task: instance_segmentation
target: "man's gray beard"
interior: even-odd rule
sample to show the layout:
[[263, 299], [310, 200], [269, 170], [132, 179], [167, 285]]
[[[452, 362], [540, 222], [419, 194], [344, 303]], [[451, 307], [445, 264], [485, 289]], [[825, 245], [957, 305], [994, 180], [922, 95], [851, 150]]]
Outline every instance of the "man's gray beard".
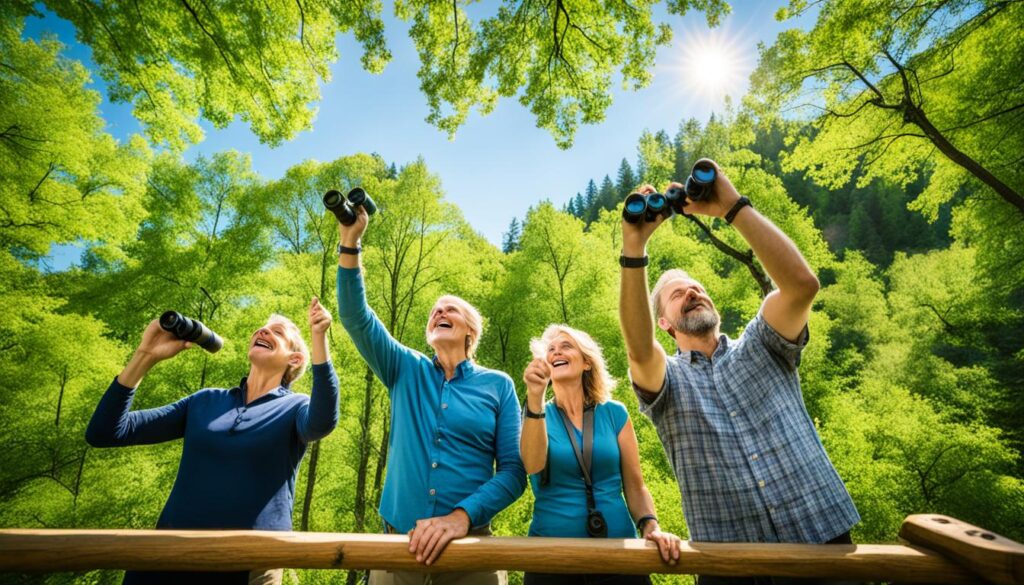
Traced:
[[700, 308], [688, 314], [684, 314], [678, 319], [674, 325], [675, 329], [682, 333], [693, 336], [700, 336], [712, 331], [720, 324], [720, 318], [717, 312], [713, 310], [705, 308]]

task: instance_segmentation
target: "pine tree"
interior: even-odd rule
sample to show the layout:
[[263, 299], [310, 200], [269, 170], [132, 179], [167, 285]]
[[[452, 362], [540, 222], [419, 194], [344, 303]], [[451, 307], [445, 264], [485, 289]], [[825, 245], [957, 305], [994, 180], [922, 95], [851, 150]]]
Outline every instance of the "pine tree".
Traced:
[[589, 221], [595, 221], [599, 215], [601, 210], [609, 210], [614, 209], [620, 200], [618, 197], [618, 191], [615, 185], [611, 180], [609, 175], [605, 175], [598, 193], [597, 206], [591, 211], [591, 215]]
[[503, 253], [508, 254], [519, 249], [520, 245], [519, 241], [521, 234], [521, 227], [517, 218], [514, 217], [510, 223], [507, 231], [503, 234], [502, 247]]
[[624, 200], [626, 196], [630, 194], [637, 185], [637, 180], [632, 168], [626, 158], [623, 158], [619, 167], [616, 186], [618, 198], [620, 200]]

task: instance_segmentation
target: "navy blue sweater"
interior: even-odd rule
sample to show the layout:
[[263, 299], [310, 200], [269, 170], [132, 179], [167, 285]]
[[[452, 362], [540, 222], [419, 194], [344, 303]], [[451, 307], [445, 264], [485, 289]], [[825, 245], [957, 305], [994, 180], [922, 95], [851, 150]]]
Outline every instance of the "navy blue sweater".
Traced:
[[183, 438], [184, 442], [176, 480], [157, 524], [158, 529], [238, 529], [291, 530], [296, 474], [308, 443], [324, 437], [336, 427], [339, 415], [339, 384], [331, 362], [312, 365], [313, 385], [311, 396], [294, 393], [282, 386], [245, 405], [245, 379], [233, 389], [204, 389], [166, 406], [131, 412], [131, 406], [135, 391], [114, 380], [100, 401], [86, 431], [86, 441], [96, 448], [158, 443]]

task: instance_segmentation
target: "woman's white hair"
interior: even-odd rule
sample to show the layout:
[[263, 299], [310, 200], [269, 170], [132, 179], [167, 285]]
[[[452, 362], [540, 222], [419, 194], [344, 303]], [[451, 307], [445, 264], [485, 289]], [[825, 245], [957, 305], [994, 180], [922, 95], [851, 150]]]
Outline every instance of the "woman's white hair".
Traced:
[[294, 352], [298, 352], [302, 354], [303, 358], [302, 362], [297, 366], [288, 366], [282, 379], [282, 384], [288, 386], [296, 380], [302, 377], [306, 370], [310, 361], [310, 352], [299, 328], [288, 318], [280, 314], [274, 313], [268, 319], [267, 323], [275, 322], [279, 322], [285, 325], [285, 336], [288, 341], [290, 350]]
[[[471, 304], [458, 296], [450, 295], [444, 295], [437, 300], [436, 305], [445, 302], [454, 305], [465, 320], [469, 331], [465, 343], [467, 358], [471, 360], [475, 360], [475, 355], [481, 338], [484, 325], [483, 318], [477, 309]], [[429, 339], [430, 319], [428, 319], [425, 333], [429, 344]]]

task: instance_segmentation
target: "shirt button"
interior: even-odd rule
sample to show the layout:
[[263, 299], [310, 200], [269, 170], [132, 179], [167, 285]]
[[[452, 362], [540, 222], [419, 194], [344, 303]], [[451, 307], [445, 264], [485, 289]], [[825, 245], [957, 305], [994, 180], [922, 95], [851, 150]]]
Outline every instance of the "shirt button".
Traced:
[[729, 416], [731, 417], [735, 417], [737, 414], [737, 412], [735, 411], [730, 411]]
[[447, 403], [444, 403], [441, 405], [442, 409], [447, 409], [448, 407]]
[[758, 487], [763, 488], [765, 487], [765, 481], [763, 480], [759, 480], [758, 483]]
[[431, 468], [436, 468], [438, 467], [438, 463], [436, 462], [432, 462], [431, 466], [433, 467]]
[[436, 490], [432, 488], [429, 491], [429, 495], [433, 496], [436, 494]]
[[774, 506], [768, 506], [768, 511], [771, 513], [773, 513], [775, 510]]
[[751, 460], [755, 461], [758, 460], [759, 457], [758, 454], [752, 454], [751, 456]]

